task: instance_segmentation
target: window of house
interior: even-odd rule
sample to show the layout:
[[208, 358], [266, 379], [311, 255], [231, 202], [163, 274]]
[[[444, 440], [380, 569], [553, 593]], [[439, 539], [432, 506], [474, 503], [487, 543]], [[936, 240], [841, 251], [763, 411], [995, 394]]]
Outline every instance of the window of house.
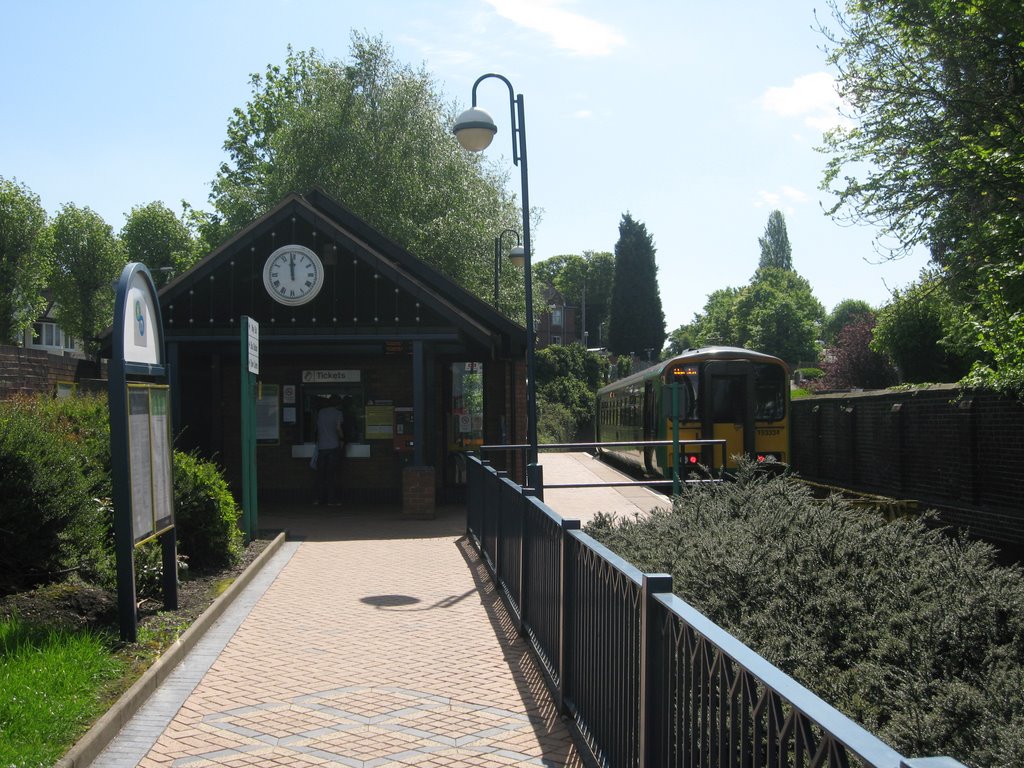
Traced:
[[563, 322], [563, 307], [553, 307], [551, 314], [551, 324], [554, 326], [562, 326]]

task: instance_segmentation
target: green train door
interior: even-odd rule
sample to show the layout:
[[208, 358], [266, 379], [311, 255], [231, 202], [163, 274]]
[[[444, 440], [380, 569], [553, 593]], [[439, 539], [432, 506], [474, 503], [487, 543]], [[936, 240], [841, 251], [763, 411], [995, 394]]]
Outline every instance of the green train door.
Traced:
[[[701, 401], [702, 431], [704, 439], [726, 439], [726, 456], [727, 466], [734, 466], [732, 456], [753, 454], [755, 447], [754, 407], [755, 381], [752, 362], [747, 361], [711, 361], [706, 364], [701, 381]], [[721, 448], [716, 446], [703, 450], [705, 466], [718, 468], [721, 461]]]

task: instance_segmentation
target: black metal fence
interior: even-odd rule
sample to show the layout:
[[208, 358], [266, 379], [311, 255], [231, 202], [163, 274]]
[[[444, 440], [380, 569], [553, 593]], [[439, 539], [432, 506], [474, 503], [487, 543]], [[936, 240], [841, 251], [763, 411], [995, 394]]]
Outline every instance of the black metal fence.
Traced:
[[670, 575], [645, 574], [581, 531], [579, 521], [563, 519], [540, 500], [475, 456], [467, 456], [467, 532], [487, 565], [522, 634], [527, 637], [545, 669], [558, 704], [597, 763], [612, 768], [685, 768], [752, 767], [845, 768], [859, 765], [878, 768], [963, 768], [952, 758], [906, 759], [673, 595]]

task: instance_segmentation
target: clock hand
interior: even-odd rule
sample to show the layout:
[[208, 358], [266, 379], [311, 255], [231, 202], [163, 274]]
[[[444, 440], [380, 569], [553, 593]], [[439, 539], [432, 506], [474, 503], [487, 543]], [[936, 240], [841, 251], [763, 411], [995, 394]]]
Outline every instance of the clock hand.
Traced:
[[291, 253], [290, 258], [290, 273], [291, 279], [294, 283], [295, 277], [295, 255]]

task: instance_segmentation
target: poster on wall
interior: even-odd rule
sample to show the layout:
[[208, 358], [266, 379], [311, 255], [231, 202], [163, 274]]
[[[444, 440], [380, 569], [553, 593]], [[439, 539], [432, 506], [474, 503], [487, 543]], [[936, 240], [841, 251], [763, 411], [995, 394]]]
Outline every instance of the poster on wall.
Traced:
[[261, 384], [258, 398], [255, 402], [255, 432], [257, 444], [268, 445], [278, 443], [280, 438], [280, 428], [279, 385], [271, 384]]

